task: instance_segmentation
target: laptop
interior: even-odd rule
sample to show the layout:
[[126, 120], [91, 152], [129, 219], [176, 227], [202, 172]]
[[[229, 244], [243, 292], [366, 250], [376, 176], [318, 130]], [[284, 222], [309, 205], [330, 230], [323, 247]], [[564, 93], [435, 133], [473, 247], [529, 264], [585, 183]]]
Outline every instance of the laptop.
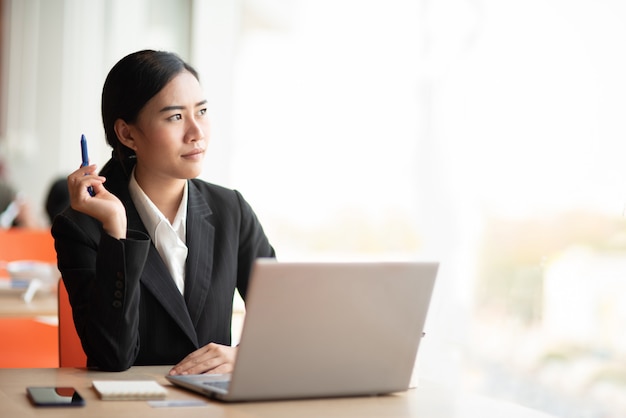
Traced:
[[282, 262], [271, 259], [258, 259], [253, 266], [246, 302], [246, 315], [233, 371], [229, 374], [166, 376], [170, 383], [222, 401], [254, 401], [377, 395], [408, 390], [438, 269], [437, 262]]

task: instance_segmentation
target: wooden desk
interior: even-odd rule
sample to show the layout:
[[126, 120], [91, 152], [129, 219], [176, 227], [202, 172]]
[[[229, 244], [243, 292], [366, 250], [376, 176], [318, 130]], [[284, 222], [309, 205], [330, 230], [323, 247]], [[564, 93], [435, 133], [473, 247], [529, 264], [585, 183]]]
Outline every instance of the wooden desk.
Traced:
[[[238, 418], [349, 417], [375, 417], [400, 418], [409, 417], [432, 418], [550, 418], [549, 415], [507, 403], [459, 393], [433, 385], [421, 384], [418, 388], [402, 393], [385, 396], [292, 401], [225, 404], [209, 400], [185, 390], [173, 387], [163, 377], [170, 368], [165, 366], [135, 367], [123, 373], [110, 373], [73, 369], [0, 369], [0, 417], [107, 417], [204, 417]], [[168, 389], [167, 400], [198, 399], [206, 401], [203, 406], [195, 407], [154, 408], [144, 401], [100, 401], [91, 387], [92, 380], [155, 379]], [[26, 395], [26, 386], [74, 386], [86, 400], [86, 406], [81, 408], [36, 408], [31, 405]]]
[[56, 293], [52, 292], [41, 292], [35, 295], [33, 299], [27, 304], [22, 298], [22, 292], [9, 292], [5, 291], [0, 293], [0, 318], [19, 317], [55, 316], [57, 316], [57, 300]]

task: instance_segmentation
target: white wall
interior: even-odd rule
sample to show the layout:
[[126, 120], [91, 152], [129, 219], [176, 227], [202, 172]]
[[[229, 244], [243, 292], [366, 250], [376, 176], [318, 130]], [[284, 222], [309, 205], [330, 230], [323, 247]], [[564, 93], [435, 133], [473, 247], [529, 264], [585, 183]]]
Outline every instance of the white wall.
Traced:
[[[2, 157], [7, 163], [10, 178], [17, 188], [25, 192], [37, 210], [43, 223], [47, 222], [43, 209], [44, 199], [51, 181], [60, 174], [64, 176], [80, 165], [79, 138], [83, 133], [88, 137], [91, 160], [102, 166], [110, 156], [110, 149], [105, 142], [100, 113], [100, 94], [106, 75], [115, 62], [130, 52], [146, 48], [174, 51], [197, 67], [220, 122], [214, 124], [214, 134], [218, 139], [229, 135], [229, 72], [237, 28], [237, 8], [240, 1], [144, 0], [5, 0], [4, 43], [2, 47], [3, 81], [6, 104], [2, 109], [3, 130], [0, 134], [0, 149]], [[218, 140], [217, 150], [207, 162], [209, 176], [224, 180], [228, 158], [219, 152], [228, 152], [226, 140]]]

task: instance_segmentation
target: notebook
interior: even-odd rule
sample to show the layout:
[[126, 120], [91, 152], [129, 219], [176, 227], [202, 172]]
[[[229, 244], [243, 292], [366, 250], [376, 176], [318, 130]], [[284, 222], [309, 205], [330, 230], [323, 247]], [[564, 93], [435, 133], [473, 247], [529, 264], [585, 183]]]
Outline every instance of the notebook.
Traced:
[[101, 400], [141, 400], [164, 399], [167, 393], [166, 389], [155, 381], [148, 380], [142, 381], [104, 380], [92, 381], [93, 387], [100, 396]]
[[171, 383], [222, 401], [249, 401], [375, 395], [408, 390], [438, 269], [437, 262], [281, 262], [262, 258], [253, 265], [246, 303], [246, 314], [233, 373], [226, 375], [199, 375], [165, 376]]

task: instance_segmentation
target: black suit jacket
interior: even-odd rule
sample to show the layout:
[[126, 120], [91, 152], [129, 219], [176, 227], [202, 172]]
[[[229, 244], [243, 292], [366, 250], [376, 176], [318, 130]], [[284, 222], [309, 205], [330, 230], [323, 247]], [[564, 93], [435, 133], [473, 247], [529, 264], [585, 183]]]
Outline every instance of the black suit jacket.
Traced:
[[236, 287], [245, 300], [249, 274], [254, 260], [260, 257], [274, 257], [275, 253], [252, 209], [238, 192], [195, 179], [189, 181], [187, 224], [187, 242], [188, 250], [184, 296], [177, 288], [168, 270], [150, 239], [128, 192], [128, 171], [112, 159], [100, 173], [107, 178], [105, 187], [120, 198], [126, 208], [128, 221], [127, 239], [117, 240], [105, 233], [97, 220], [70, 208], [56, 217], [52, 227], [59, 269], [67, 288], [76, 327], [88, 359], [88, 365], [106, 370], [124, 370], [134, 365], [176, 364], [192, 351], [211, 342], [229, 345], [231, 341], [231, 321], [233, 297]]

